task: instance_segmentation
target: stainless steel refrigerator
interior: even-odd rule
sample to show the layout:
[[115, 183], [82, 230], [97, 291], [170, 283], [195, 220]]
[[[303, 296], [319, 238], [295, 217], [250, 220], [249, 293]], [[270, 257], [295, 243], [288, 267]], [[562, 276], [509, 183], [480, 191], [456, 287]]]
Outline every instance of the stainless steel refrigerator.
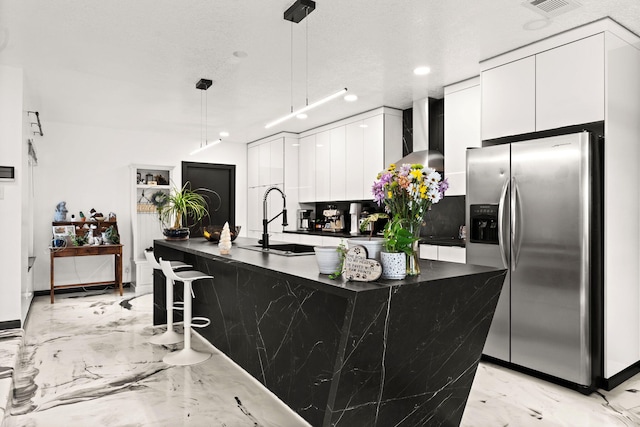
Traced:
[[485, 355], [583, 386], [589, 386], [593, 382], [590, 309], [592, 294], [591, 246], [592, 222], [592, 164], [589, 132], [570, 134], [467, 150], [467, 176], [466, 223], [469, 228], [466, 249], [468, 263], [507, 268], [508, 272], [484, 351]]

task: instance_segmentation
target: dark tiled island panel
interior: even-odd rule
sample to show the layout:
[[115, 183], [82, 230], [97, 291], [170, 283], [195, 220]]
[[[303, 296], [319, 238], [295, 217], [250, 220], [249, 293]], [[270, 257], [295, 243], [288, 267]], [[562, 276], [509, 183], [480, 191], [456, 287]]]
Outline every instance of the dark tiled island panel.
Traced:
[[[261, 382], [282, 400], [314, 426], [374, 426], [459, 425], [506, 272], [489, 268], [423, 260], [421, 276], [401, 281], [382, 281], [364, 284], [330, 280], [318, 274], [314, 256], [288, 258], [248, 251], [234, 247], [230, 257], [218, 256], [217, 246], [193, 240], [185, 243], [156, 241], [156, 254], [167, 259], [187, 261], [199, 270], [215, 275], [213, 282], [195, 283], [194, 315], [211, 317], [211, 325], [200, 330], [203, 336]], [[164, 323], [164, 277], [155, 272], [154, 289], [154, 324]], [[176, 294], [181, 295], [181, 286], [177, 285]]]

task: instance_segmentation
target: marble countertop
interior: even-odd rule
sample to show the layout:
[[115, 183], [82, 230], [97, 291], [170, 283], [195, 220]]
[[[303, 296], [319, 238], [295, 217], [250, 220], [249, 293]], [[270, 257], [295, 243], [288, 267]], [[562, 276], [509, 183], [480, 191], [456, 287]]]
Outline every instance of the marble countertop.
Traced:
[[[244, 249], [241, 246], [257, 245], [257, 239], [238, 237], [234, 242], [230, 255], [220, 255], [218, 245], [199, 238], [193, 238], [183, 241], [156, 240], [155, 244], [169, 247], [190, 253], [231, 263], [239, 262], [257, 271], [277, 272], [279, 274], [285, 274], [304, 279], [314, 286], [321, 285], [323, 290], [333, 289], [337, 293], [356, 293], [371, 290], [377, 290], [381, 287], [398, 286], [427, 282], [500, 270], [491, 267], [427, 260], [420, 260], [421, 275], [414, 277], [408, 277], [402, 280], [387, 280], [381, 279], [371, 282], [350, 282], [341, 277], [335, 280], [329, 279], [327, 275], [319, 274], [317, 263], [314, 255], [298, 256], [289, 257]], [[272, 244], [285, 243], [272, 241]]]

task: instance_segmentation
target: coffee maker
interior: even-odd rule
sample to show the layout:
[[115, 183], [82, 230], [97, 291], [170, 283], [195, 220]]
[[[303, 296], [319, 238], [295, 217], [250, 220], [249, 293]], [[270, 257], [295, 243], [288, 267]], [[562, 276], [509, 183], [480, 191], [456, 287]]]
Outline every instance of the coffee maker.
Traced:
[[313, 227], [313, 221], [312, 216], [314, 211], [310, 209], [299, 209], [298, 212], [298, 222], [297, 226], [299, 231], [310, 231]]
[[328, 208], [323, 210], [323, 215], [325, 219], [325, 225], [323, 230], [326, 231], [336, 232], [340, 232], [345, 230], [345, 222], [344, 213], [335, 206], [330, 205]]

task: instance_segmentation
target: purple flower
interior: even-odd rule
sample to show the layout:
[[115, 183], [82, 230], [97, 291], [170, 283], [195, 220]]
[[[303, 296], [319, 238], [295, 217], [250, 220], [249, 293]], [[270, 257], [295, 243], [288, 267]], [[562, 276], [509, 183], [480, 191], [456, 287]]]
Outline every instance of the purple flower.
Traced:
[[438, 186], [438, 190], [443, 198], [445, 192], [449, 187], [448, 178], [446, 178], [440, 182]]

